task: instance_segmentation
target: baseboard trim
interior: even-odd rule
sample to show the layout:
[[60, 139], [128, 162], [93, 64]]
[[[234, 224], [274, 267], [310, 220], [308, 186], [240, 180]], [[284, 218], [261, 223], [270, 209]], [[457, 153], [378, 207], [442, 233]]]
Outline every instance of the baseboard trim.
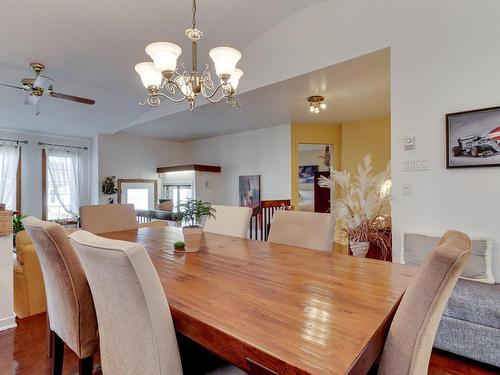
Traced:
[[0, 319], [0, 332], [6, 330], [16, 328], [17, 326], [15, 318], [15, 314], [11, 316], [6, 318]]

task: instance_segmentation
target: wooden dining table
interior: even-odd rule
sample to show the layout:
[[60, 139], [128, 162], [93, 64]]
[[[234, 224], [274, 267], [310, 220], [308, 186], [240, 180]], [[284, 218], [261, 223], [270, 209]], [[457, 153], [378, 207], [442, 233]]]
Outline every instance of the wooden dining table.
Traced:
[[174, 227], [156, 227], [102, 234], [108, 238], [130, 241], [143, 245], [147, 250], [158, 274], [167, 298], [176, 330], [229, 362], [250, 373], [262, 374], [364, 374], [369, 370], [380, 354], [393, 317], [404, 292], [415, 274], [415, 268], [399, 264], [232, 237], [208, 233], [204, 233], [199, 253], [174, 253], [173, 244], [182, 239], [182, 230]]

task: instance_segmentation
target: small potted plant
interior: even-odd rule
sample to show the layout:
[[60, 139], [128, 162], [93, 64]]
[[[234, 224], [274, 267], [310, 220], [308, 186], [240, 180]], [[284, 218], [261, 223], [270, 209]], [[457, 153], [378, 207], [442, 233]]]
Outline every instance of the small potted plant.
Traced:
[[108, 196], [108, 204], [113, 204], [114, 202], [114, 196], [117, 192], [117, 189], [115, 185], [115, 176], [110, 176], [112, 177], [106, 177], [103, 182], [102, 185], [102, 193], [107, 196]]
[[209, 217], [215, 218], [215, 210], [210, 203], [199, 200], [191, 199], [190, 198], [180, 204], [178, 208], [179, 211], [173, 214], [173, 217], [176, 222], [184, 224], [182, 228], [184, 237], [185, 249], [188, 252], [195, 252], [199, 250], [200, 245], [203, 232], [203, 228], [202, 224], [205, 219]]
[[12, 216], [12, 223], [13, 241], [14, 248], [15, 246], [16, 235], [23, 230], [24, 230], [24, 226], [23, 225], [22, 220], [28, 216], [26, 215], [22, 215], [16, 214]]

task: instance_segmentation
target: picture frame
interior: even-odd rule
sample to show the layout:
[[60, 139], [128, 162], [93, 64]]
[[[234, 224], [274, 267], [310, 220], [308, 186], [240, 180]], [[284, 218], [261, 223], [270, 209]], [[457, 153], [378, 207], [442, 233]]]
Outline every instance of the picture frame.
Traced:
[[261, 202], [260, 181], [260, 175], [252, 175], [248, 176], [239, 176], [239, 203], [240, 207], [249, 207], [253, 209], [259, 207]]
[[458, 112], [446, 114], [446, 165], [447, 169], [461, 168], [486, 167], [491, 167], [500, 166], [500, 106]]

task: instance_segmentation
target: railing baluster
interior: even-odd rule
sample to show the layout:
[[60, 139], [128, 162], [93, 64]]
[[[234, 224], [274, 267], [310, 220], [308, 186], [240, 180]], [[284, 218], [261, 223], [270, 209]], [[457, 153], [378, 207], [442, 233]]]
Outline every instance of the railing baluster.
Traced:
[[[249, 238], [254, 240], [267, 241], [269, 233], [268, 227], [272, 224], [272, 219], [276, 210], [291, 210], [292, 208], [290, 200], [270, 200], [268, 201], [261, 201], [260, 207], [254, 209], [250, 222], [249, 234]], [[258, 229], [260, 224], [260, 230]]]

